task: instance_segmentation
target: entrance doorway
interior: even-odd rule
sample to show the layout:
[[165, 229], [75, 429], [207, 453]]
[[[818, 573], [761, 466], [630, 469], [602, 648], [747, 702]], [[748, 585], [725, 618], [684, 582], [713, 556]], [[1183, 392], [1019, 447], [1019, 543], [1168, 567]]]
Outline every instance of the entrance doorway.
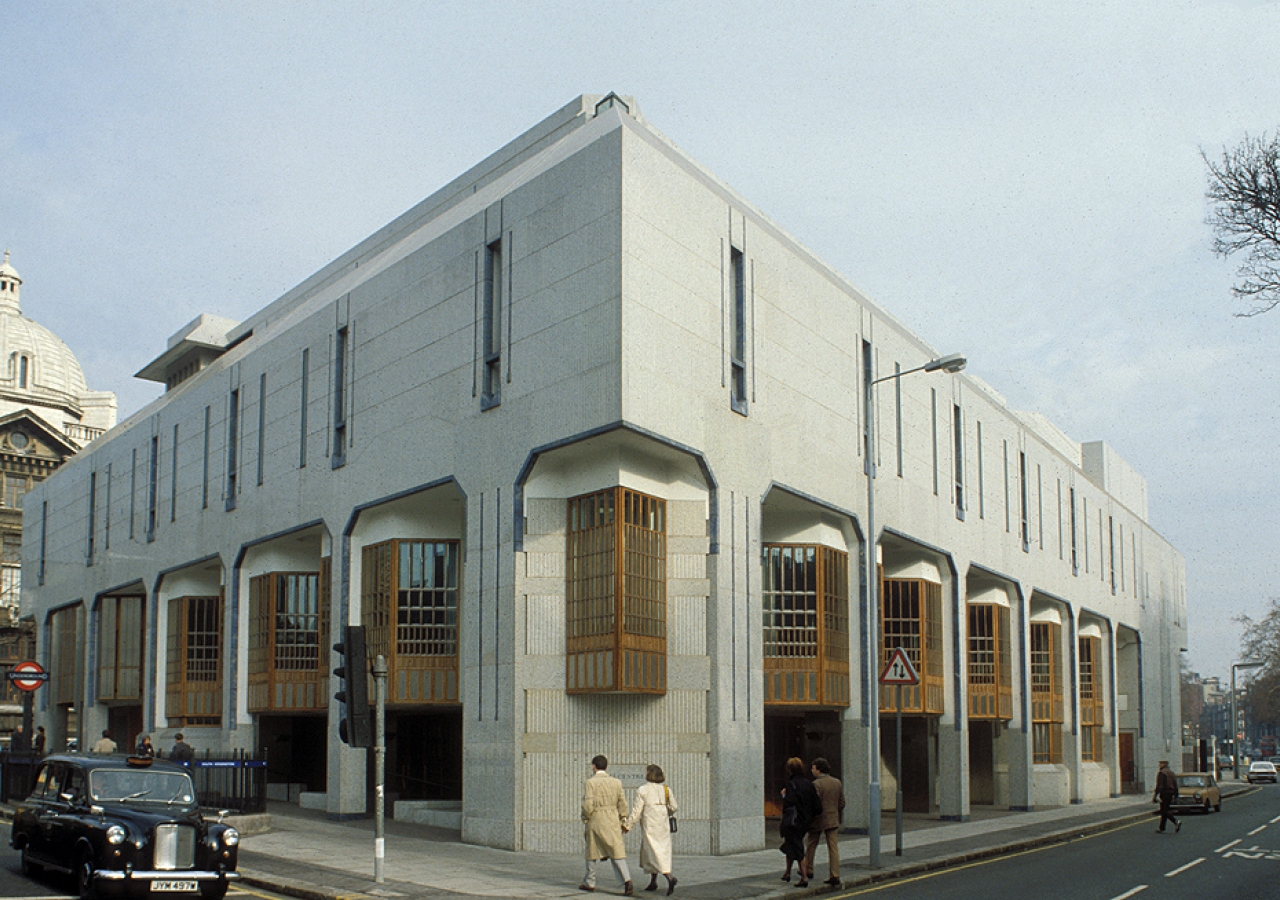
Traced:
[[841, 779], [841, 738], [839, 712], [832, 710], [808, 711], [771, 711], [766, 708], [764, 734], [764, 813], [767, 818], [781, 816], [781, 792], [787, 781], [785, 766], [788, 758], [797, 757], [803, 761], [807, 772], [812, 760], [818, 757], [825, 757], [831, 765], [832, 775]]
[[1145, 793], [1145, 789], [1139, 780], [1136, 769], [1135, 746], [1135, 732], [1121, 730], [1119, 734], [1119, 766], [1121, 781], [1121, 794], [1134, 794]]
[[996, 724], [990, 721], [972, 720], [968, 722], [969, 734], [970, 803], [980, 805], [995, 805], [994, 742]]
[[[129, 705], [127, 706], [113, 706], [108, 709], [108, 731], [117, 744], [117, 751], [123, 753], [132, 753], [137, 744], [138, 738], [142, 731], [143, 719], [141, 705]], [[89, 742], [90, 747], [98, 738], [94, 735]]]
[[[937, 718], [932, 716], [904, 716], [902, 718], [902, 771], [903, 811], [926, 813], [932, 812], [932, 774], [936, 760]], [[881, 751], [883, 768], [887, 775], [883, 778], [882, 807], [890, 810], [894, 809], [896, 786], [894, 769], [896, 753], [896, 715], [882, 715], [880, 725]]]
[[387, 712], [387, 756], [386, 765], [388, 790], [397, 800], [461, 800], [463, 788], [462, 775], [462, 748], [463, 734], [462, 711], [458, 708], [426, 712]]
[[311, 792], [326, 790], [327, 719], [324, 715], [296, 716], [260, 715], [258, 721], [258, 747], [266, 751], [267, 759], [268, 783], [290, 785], [288, 796], [294, 800], [295, 790]]

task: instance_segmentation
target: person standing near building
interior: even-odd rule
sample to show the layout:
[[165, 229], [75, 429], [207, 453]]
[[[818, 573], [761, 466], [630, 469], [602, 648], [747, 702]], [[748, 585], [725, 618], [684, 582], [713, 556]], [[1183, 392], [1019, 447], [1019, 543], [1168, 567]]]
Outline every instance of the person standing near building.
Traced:
[[95, 754], [111, 754], [115, 753], [117, 749], [117, 745], [115, 741], [111, 739], [108, 731], [104, 730], [100, 739], [94, 743], [90, 751]]
[[1171, 769], [1167, 760], [1160, 760], [1153, 802], [1159, 802], [1160, 806], [1159, 813], [1160, 818], [1157, 833], [1166, 833], [1165, 829], [1166, 821], [1173, 823], [1175, 833], [1180, 831], [1181, 823], [1173, 815], [1171, 809], [1173, 800], [1177, 798], [1179, 794], [1176, 775]]
[[184, 735], [178, 732], [175, 736], [175, 742], [170, 754], [170, 758], [173, 762], [185, 765], [189, 765], [195, 755], [192, 747], [184, 742]]
[[594, 892], [596, 881], [596, 863], [602, 859], [609, 859], [623, 885], [623, 894], [631, 897], [634, 893], [626, 858], [626, 851], [622, 836], [626, 832], [627, 805], [620, 781], [606, 773], [608, 762], [606, 756], [598, 755], [592, 759], [592, 775], [585, 784], [581, 815], [585, 828], [586, 875], [579, 889]]
[[841, 782], [830, 774], [830, 764], [825, 758], [820, 757], [813, 760], [811, 770], [814, 777], [813, 787], [817, 795], [820, 807], [812, 823], [807, 837], [805, 857], [801, 877], [813, 872], [817, 845], [824, 836], [827, 846], [830, 877], [823, 883], [834, 886], [840, 885], [838, 831], [842, 811], [845, 805]]
[[36, 755], [42, 757], [45, 755], [46, 743], [47, 738], [44, 726], [38, 726], [36, 732], [33, 748]]
[[786, 866], [782, 880], [789, 883], [793, 862], [798, 868], [798, 887], [807, 886], [810, 875], [805, 863], [805, 839], [819, 805], [813, 783], [805, 773], [802, 761], [795, 756], [786, 761], [788, 780], [782, 792], [783, 801], [780, 833], [783, 840], [781, 849], [786, 858]]
[[13, 755], [28, 755], [31, 751], [31, 745], [29, 736], [24, 730], [22, 724], [19, 723], [14, 729], [11, 735], [10, 744], [10, 750]]
[[673, 893], [678, 879], [672, 875], [672, 844], [670, 822], [679, 808], [665, 782], [663, 770], [657, 764], [649, 764], [646, 768], [646, 783], [637, 790], [631, 813], [625, 824], [627, 831], [639, 821], [642, 830], [641, 865], [644, 871], [651, 875], [651, 880], [645, 891], [657, 891], [657, 878], [661, 873], [667, 881], [667, 896]]
[[142, 734], [139, 738], [134, 754], [136, 757], [150, 758], [154, 758], [155, 751], [150, 738], [148, 734]]

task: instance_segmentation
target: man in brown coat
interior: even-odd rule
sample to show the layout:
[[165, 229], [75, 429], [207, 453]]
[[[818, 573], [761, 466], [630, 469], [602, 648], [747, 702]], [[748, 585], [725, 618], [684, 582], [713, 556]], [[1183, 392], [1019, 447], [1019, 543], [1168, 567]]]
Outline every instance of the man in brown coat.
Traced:
[[592, 776], [586, 781], [581, 811], [586, 845], [586, 875], [579, 889], [594, 892], [596, 883], [596, 863], [605, 858], [610, 860], [623, 886], [624, 895], [631, 896], [634, 892], [628, 869], [623, 839], [624, 827], [629, 811], [620, 781], [606, 773], [608, 762], [606, 756], [598, 755], [592, 759]]
[[820, 757], [813, 760], [810, 768], [814, 778], [813, 786], [820, 802], [821, 811], [813, 819], [806, 840], [806, 850], [803, 873], [807, 877], [812, 877], [817, 846], [821, 838], [825, 836], [828, 851], [830, 876], [825, 883], [834, 886], [840, 885], [838, 835], [841, 815], [845, 804], [841, 782], [830, 774], [830, 765], [826, 759]]
[[1171, 810], [1173, 800], [1177, 798], [1179, 793], [1176, 775], [1169, 766], [1168, 760], [1160, 760], [1153, 802], [1159, 802], [1160, 806], [1159, 813], [1160, 817], [1157, 833], [1165, 833], [1166, 821], [1173, 823], [1175, 833], [1180, 831], [1180, 822], [1174, 816]]

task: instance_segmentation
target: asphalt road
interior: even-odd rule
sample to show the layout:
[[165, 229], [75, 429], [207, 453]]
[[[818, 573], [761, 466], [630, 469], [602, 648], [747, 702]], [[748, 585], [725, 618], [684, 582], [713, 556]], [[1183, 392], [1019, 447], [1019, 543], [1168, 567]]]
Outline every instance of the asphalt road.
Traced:
[[1219, 897], [1234, 900], [1275, 900], [1280, 894], [1280, 786], [1265, 785], [1247, 794], [1224, 800], [1221, 813], [1185, 815], [1180, 833], [1156, 834], [1154, 818], [1066, 843], [950, 869], [910, 879], [827, 895], [836, 898], [875, 894], [877, 900], [915, 900], [925, 894], [932, 900], [987, 900], [1004, 897], [1034, 897], [1038, 900], [1205, 900]]
[[[28, 878], [22, 875], [19, 854], [8, 846], [8, 825], [0, 829], [0, 897], [4, 900], [66, 900], [77, 896], [76, 884], [71, 877], [50, 873], [44, 873], [34, 878]], [[237, 885], [228, 892], [228, 900], [253, 900], [259, 898], [285, 899], [276, 894], [257, 888], [243, 888]], [[177, 899], [186, 895], [171, 895], [159, 895]]]

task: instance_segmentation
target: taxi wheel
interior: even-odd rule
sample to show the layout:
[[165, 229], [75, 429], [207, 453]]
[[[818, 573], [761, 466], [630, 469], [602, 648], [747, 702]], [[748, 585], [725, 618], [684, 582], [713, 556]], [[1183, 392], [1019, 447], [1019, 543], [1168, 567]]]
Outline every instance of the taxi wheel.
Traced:
[[29, 846], [23, 845], [21, 852], [21, 871], [24, 876], [31, 877], [38, 875], [43, 871], [43, 868], [32, 860], [30, 853]]
[[1210, 814], [1211, 806], [1210, 802], [1206, 799], [1204, 802], [1202, 812], [1206, 815]]
[[76, 872], [79, 897], [83, 900], [96, 900], [97, 896], [94, 877], [95, 870], [91, 854], [86, 850], [81, 856]]
[[224, 882], [203, 886], [201, 890], [202, 900], [224, 900], [228, 889], [228, 884]]

